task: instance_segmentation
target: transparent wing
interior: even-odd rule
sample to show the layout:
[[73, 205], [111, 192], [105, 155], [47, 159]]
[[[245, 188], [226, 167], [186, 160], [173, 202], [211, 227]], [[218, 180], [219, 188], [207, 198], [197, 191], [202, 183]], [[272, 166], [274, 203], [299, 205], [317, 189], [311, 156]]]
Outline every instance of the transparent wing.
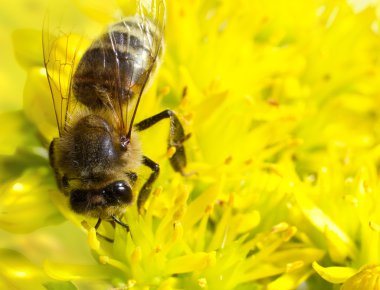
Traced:
[[114, 80], [108, 79], [109, 84], [113, 82], [113, 86], [106, 86], [116, 93], [116, 98], [112, 97], [107, 100], [114, 113], [117, 114], [119, 120], [122, 120], [120, 128], [121, 136], [129, 140], [135, 117], [142, 95], [157, 67], [163, 50], [163, 40], [166, 12], [164, 0], [155, 0], [151, 1], [136, 1], [135, 8], [135, 15], [125, 17], [119, 22], [110, 27], [107, 36], [109, 43], [109, 48], [103, 46], [102, 49], [105, 56], [110, 50], [114, 58], [112, 62]]
[[44, 64], [53, 102], [54, 110], [60, 136], [65, 129], [69, 117], [75, 109], [76, 105], [72, 95], [71, 88], [75, 67], [82, 50], [83, 38], [77, 34], [65, 33], [57, 28], [53, 32], [51, 29], [49, 14], [47, 14], [44, 21], [42, 38], [43, 42], [43, 50]]
[[[91, 45], [79, 34], [65, 33], [58, 29], [51, 33], [49, 19], [45, 20], [43, 32], [43, 41], [44, 61], [54, 106], [57, 123], [60, 134], [64, 131], [70, 118], [77, 106], [85, 106], [91, 110], [108, 110], [112, 115], [115, 127], [119, 130], [121, 142], [128, 142], [137, 110], [142, 94], [157, 66], [163, 49], [163, 38], [166, 13], [164, 0], [138, 0], [132, 5], [132, 1], [124, 1], [129, 8], [121, 7], [125, 15], [109, 27], [107, 31], [94, 40]], [[132, 7], [134, 12], [130, 12]]]
[[141, 29], [146, 32], [144, 41], [148, 42], [152, 48], [151, 52], [149, 55], [149, 65], [147, 68], [143, 82], [143, 83], [138, 93], [138, 97], [133, 111], [129, 129], [128, 136], [130, 137], [131, 132], [137, 110], [142, 95], [149, 81], [149, 79], [154, 72], [158, 65], [159, 58], [160, 58], [164, 48], [164, 31], [166, 20], [166, 6], [164, 0], [154, 0], [150, 1], [144, 0], [138, 1], [137, 13], [137, 17], [141, 17], [142, 21]]

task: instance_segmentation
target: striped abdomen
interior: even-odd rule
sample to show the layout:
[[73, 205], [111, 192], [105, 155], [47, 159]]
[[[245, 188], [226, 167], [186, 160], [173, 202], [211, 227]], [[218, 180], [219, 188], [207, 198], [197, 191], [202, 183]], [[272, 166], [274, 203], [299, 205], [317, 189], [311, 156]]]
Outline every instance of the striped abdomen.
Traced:
[[112, 106], [119, 103], [119, 99], [123, 103], [134, 96], [139, 94], [144, 87], [149, 77], [154, 71], [160, 56], [163, 38], [159, 29], [151, 22], [136, 16], [126, 18], [122, 21], [111, 26], [107, 32], [93, 42], [80, 61], [73, 78], [73, 93], [78, 100], [89, 108], [96, 108]]

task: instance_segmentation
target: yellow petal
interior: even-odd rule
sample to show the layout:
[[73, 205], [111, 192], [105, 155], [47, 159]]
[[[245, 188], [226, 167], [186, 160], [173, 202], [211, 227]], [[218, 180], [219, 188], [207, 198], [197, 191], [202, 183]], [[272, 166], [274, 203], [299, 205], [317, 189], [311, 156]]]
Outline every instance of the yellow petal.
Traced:
[[41, 290], [46, 289], [41, 285], [45, 282], [49, 280], [49, 279], [40, 268], [35, 265], [25, 257], [21, 254], [13, 250], [7, 249], [0, 249], [0, 257], [1, 261], [0, 266], [0, 285], [1, 289], [25, 289], [26, 286], [29, 289], [36, 289]]
[[42, 40], [42, 35], [41, 30], [24, 29], [20, 29], [13, 32], [12, 37], [15, 54], [18, 61], [22, 66], [26, 68], [35, 67], [43, 67]]
[[342, 283], [345, 281], [357, 272], [358, 271], [354, 269], [349, 267], [324, 267], [320, 266], [316, 261], [312, 265], [314, 269], [322, 278], [331, 283], [338, 284], [338, 283]]
[[[17, 148], [26, 146], [29, 147], [36, 146], [40, 146], [40, 143], [36, 136], [37, 131], [33, 126], [26, 118], [24, 114], [20, 110], [15, 112], [8, 112], [0, 114], [0, 124], [7, 124], [1, 128], [0, 141], [0, 150], [1, 154], [6, 155], [10, 155], [14, 154]], [[8, 170], [4, 167], [4, 171]]]
[[170, 260], [167, 265], [166, 272], [169, 274], [177, 274], [197, 271], [201, 271], [209, 267], [213, 266], [216, 262], [216, 252], [206, 253], [200, 253], [202, 252], [178, 257]]
[[47, 259], [44, 263], [44, 269], [48, 276], [54, 279], [59, 280], [67, 281], [72, 280], [101, 279], [113, 276], [114, 271], [110, 266], [106, 265], [80, 265], [68, 264], [53, 262]]
[[331, 253], [333, 258], [337, 260], [337, 262], [342, 262], [348, 257], [352, 258], [355, 257], [356, 251], [355, 245], [350, 237], [345, 233], [343, 229], [338, 226], [329, 216], [316, 205], [313, 201], [300, 191], [300, 192], [296, 194], [298, 202], [301, 208], [305, 215], [316, 228], [323, 233], [324, 232], [329, 245], [329, 249]]
[[61, 215], [57, 210], [51, 201], [48, 192], [55, 190], [56, 186], [49, 168], [44, 167], [36, 168], [32, 168], [24, 172], [22, 176], [15, 180], [11, 180], [0, 187], [0, 228], [15, 233], [24, 233], [32, 231], [40, 227], [50, 224], [58, 223], [63, 220]]
[[380, 265], [366, 265], [360, 269], [357, 273], [345, 281], [342, 286], [341, 290], [376, 290], [380, 289]]

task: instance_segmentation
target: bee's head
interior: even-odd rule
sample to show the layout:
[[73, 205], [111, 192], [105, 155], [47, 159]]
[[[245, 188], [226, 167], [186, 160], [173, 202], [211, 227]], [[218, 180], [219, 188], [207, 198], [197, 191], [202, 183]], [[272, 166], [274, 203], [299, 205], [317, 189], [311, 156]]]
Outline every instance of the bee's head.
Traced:
[[116, 208], [130, 204], [132, 202], [133, 198], [131, 187], [125, 181], [119, 180], [109, 184], [103, 188], [97, 189], [75, 189], [70, 192], [70, 205], [73, 211], [80, 214], [92, 215], [93, 214], [97, 216], [101, 215], [105, 212], [110, 208]]

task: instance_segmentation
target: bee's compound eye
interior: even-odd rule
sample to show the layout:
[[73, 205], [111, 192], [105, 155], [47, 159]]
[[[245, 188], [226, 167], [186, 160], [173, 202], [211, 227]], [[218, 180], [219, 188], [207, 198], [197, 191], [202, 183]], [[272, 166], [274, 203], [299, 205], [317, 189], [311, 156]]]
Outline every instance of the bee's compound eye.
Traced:
[[129, 185], [123, 181], [117, 181], [105, 187], [105, 192], [112, 195], [112, 197], [122, 202], [127, 204], [132, 202], [133, 197], [132, 195], [132, 191]]

